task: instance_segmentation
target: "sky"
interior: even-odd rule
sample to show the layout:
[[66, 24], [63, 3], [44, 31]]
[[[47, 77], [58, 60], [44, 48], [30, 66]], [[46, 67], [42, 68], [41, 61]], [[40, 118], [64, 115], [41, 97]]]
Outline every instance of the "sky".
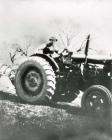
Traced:
[[90, 44], [92, 48], [97, 49], [103, 53], [105, 52], [106, 54], [111, 53], [112, 49], [112, 34], [112, 4], [111, 0], [0, 0], [0, 49], [1, 47], [0, 53], [2, 53], [4, 47], [8, 46], [3, 44], [9, 44], [9, 45], [14, 42], [20, 42], [22, 45], [27, 40], [32, 38], [34, 47], [35, 46], [37, 46], [43, 42], [47, 41], [50, 36], [57, 36], [64, 33], [67, 34], [67, 33], [72, 34], [73, 38], [71, 42], [72, 42], [70, 47], [73, 46], [77, 47], [81, 45], [82, 42], [86, 37], [89, 32], [91, 35], [91, 44]]

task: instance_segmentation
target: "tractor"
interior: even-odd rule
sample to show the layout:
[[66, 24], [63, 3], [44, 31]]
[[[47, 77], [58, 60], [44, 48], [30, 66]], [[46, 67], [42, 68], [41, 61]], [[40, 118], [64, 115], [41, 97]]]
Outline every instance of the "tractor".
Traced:
[[[53, 102], [55, 103], [59, 101], [70, 102], [76, 98], [80, 92], [81, 91], [84, 93], [81, 100], [81, 105], [84, 110], [92, 112], [106, 112], [110, 109], [112, 101], [112, 96], [111, 92], [112, 88], [112, 74], [111, 70], [112, 66], [112, 58], [110, 57], [103, 57], [99, 56], [91, 55], [88, 54], [90, 39], [90, 35], [88, 35], [86, 39], [86, 42], [84, 54], [75, 54], [72, 52], [65, 49], [60, 53], [57, 52], [59, 51], [53, 50], [54, 51], [49, 51], [49, 44], [48, 43], [46, 48], [42, 49], [41, 53], [37, 52], [24, 60], [20, 65], [16, 73], [15, 80], [15, 86], [17, 95], [24, 101], [28, 103], [35, 104], [36, 104], [40, 103], [44, 101], [49, 102]], [[51, 45], [53, 45], [53, 41], [58, 41], [52, 38], [51, 41], [52, 41]], [[53, 54], [55, 53], [57, 54], [54, 58]]]

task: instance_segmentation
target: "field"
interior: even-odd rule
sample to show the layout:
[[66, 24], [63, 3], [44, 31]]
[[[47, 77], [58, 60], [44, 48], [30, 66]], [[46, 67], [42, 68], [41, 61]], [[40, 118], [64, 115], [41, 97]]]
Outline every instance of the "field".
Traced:
[[[89, 53], [95, 54], [112, 56], [112, 15], [112, 0], [51, 0], [12, 0], [0, 0], [0, 63], [3, 63], [12, 65], [10, 57], [10, 53], [14, 54], [15, 51], [18, 47], [26, 51], [26, 49], [29, 45], [28, 55], [32, 54], [41, 44], [45, 44], [49, 39], [49, 37], [54, 36], [58, 38], [58, 42], [56, 45], [57, 49], [61, 50], [67, 47], [75, 53], [81, 47], [83, 47], [85, 39], [88, 34], [91, 34], [90, 45]], [[7, 76], [2, 76], [0, 79], [0, 140], [112, 140], [111, 118], [105, 118], [92, 116], [83, 111], [80, 105], [81, 95], [75, 100], [71, 103], [59, 103], [55, 105], [33, 105], [27, 104], [21, 101], [17, 96], [14, 88]]]
[[110, 123], [111, 123], [109, 119], [105, 118], [104, 119], [92, 116], [83, 112], [80, 106], [80, 102], [81, 96], [80, 96], [72, 103], [67, 104], [65, 103], [59, 103], [55, 105], [49, 105], [49, 106], [44, 104], [42, 105], [30, 105], [23, 102], [18, 98], [8, 78], [3, 76], [0, 80], [1, 89], [0, 96], [0, 140], [53, 140], [104, 140], [111, 140], [111, 130]]

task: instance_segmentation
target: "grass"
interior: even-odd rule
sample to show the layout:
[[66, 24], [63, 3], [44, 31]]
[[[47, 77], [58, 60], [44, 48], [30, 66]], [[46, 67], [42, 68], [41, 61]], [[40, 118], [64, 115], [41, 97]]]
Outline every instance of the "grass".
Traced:
[[36, 106], [18, 103], [7, 101], [3, 100], [5, 101], [0, 101], [0, 140], [111, 140], [111, 130], [109, 125], [110, 121], [109, 119], [94, 118], [84, 114], [75, 114], [67, 113], [66, 110], [58, 108], [54, 108], [46, 106]]

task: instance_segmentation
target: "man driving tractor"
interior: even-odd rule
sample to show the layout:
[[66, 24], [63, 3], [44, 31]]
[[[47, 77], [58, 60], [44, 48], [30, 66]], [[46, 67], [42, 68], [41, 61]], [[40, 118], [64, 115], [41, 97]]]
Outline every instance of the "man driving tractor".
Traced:
[[43, 53], [46, 54], [52, 55], [54, 52], [57, 52], [57, 50], [55, 50], [54, 45], [55, 42], [57, 42], [57, 39], [55, 37], [51, 37], [49, 40], [49, 42], [48, 42], [43, 50]]
[[[50, 41], [48, 42], [43, 50], [43, 53], [46, 54], [50, 55], [50, 56], [54, 54], [54, 53], [58, 54], [59, 52], [59, 51], [55, 49], [55, 44], [58, 40], [54, 37], [52, 37], [48, 40]], [[62, 61], [66, 61], [66, 60], [70, 61], [71, 57], [71, 55], [74, 53], [70, 51], [69, 52], [68, 48], [67, 48], [63, 49], [63, 50], [60, 54], [61, 57], [62, 55], [64, 60]]]

